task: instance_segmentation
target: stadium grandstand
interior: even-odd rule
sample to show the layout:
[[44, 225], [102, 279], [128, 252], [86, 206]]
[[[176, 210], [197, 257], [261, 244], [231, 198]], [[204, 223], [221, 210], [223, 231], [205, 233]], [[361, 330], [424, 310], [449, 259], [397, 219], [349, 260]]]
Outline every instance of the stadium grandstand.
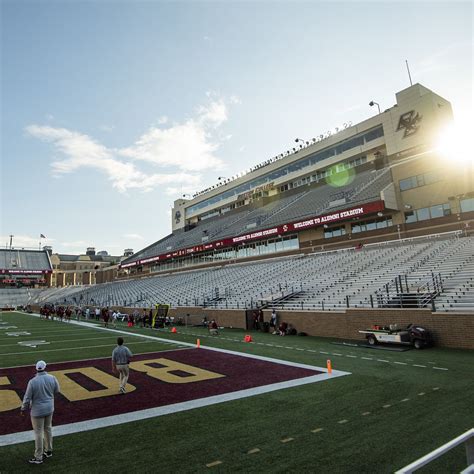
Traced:
[[350, 308], [426, 308], [439, 311], [474, 311], [474, 241], [471, 235], [474, 215], [474, 175], [471, 161], [447, 159], [436, 147], [436, 139], [453, 120], [449, 102], [418, 83], [397, 93], [394, 106], [356, 125], [350, 124], [310, 140], [295, 139], [296, 146], [230, 179], [221, 178], [219, 183], [187, 199], [176, 199], [172, 213], [172, 233], [145, 248], [122, 259], [108, 282], [102, 284], [66, 285], [33, 295], [30, 302], [59, 302], [74, 305], [94, 305], [144, 308], [160, 302], [173, 307], [228, 309], [273, 308], [283, 311], [338, 311]]
[[396, 94], [396, 105], [356, 125], [346, 124], [341, 128], [309, 140], [295, 139], [296, 146], [240, 175], [226, 179], [189, 199], [181, 198], [175, 201], [172, 213], [172, 233], [121, 262], [119, 276], [139, 276], [170, 270], [248, 260], [347, 247], [396, 239], [400, 240], [430, 234], [457, 231], [470, 232], [474, 208], [474, 192], [472, 162], [448, 160], [436, 150], [437, 137], [452, 120], [452, 110], [449, 102], [421, 85], [417, 84]]
[[41, 287], [47, 286], [51, 276], [52, 270], [51, 262], [47, 251], [8, 248], [6, 249], [0, 249], [0, 307], [18, 306], [25, 305], [35, 292], [38, 292]]

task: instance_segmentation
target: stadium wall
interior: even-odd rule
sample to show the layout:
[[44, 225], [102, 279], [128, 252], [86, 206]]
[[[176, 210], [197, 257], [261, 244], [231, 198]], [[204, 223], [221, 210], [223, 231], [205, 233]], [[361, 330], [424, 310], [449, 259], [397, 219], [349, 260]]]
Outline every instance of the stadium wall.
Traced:
[[[406, 327], [410, 322], [425, 327], [431, 332], [436, 346], [453, 348], [474, 349], [474, 314], [464, 313], [450, 313], [432, 312], [426, 309], [348, 309], [343, 312], [309, 312], [277, 311], [278, 321], [285, 321], [295, 327], [298, 332], [305, 332], [310, 335], [354, 340], [365, 339], [363, 335], [358, 333], [359, 330], [366, 329], [375, 324], [385, 326], [392, 324], [397, 324], [401, 327]], [[269, 320], [271, 311], [265, 311], [265, 320]]]
[[[358, 331], [376, 324], [386, 326], [394, 324], [404, 327], [411, 323], [426, 327], [432, 334], [436, 346], [443, 347], [469, 349], [474, 350], [474, 314], [464, 313], [451, 313], [433, 312], [427, 309], [351, 309], [339, 312], [277, 311], [278, 322], [284, 321], [292, 325], [299, 332], [304, 332], [312, 336], [356, 340], [365, 338]], [[215, 319], [220, 326], [246, 329], [246, 315], [244, 310], [219, 310], [208, 308], [195, 307], [197, 308], [176, 308], [170, 310], [170, 316], [185, 318], [189, 313], [188, 324], [199, 324], [205, 315], [208, 320]], [[271, 310], [264, 310], [264, 321], [270, 321]]]
[[[311, 312], [307, 311], [277, 311], [277, 323], [284, 321], [291, 325], [299, 332], [304, 332], [311, 336], [356, 340], [364, 340], [364, 336], [357, 331], [369, 328], [374, 325], [387, 326], [391, 324], [397, 324], [401, 327], [405, 327], [411, 323], [425, 327], [431, 332], [436, 346], [442, 347], [474, 350], [474, 313], [434, 312], [427, 309], [350, 309], [343, 311]], [[200, 324], [205, 316], [208, 321], [215, 319], [220, 326], [229, 328], [246, 329], [246, 311], [237, 309], [219, 310], [210, 308], [194, 307], [180, 307], [170, 309], [169, 315], [175, 318], [183, 318], [188, 325]], [[136, 308], [122, 307], [113, 307], [123, 313], [131, 313]], [[264, 321], [270, 321], [271, 310], [264, 310]], [[39, 306], [32, 306], [33, 311], [39, 312]], [[137, 308], [140, 313], [144, 308]]]

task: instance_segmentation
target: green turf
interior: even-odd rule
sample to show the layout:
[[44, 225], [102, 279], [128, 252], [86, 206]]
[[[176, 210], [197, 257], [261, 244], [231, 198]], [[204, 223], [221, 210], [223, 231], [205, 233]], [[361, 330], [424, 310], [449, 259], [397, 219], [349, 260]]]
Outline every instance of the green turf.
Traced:
[[[192, 343], [199, 337], [202, 344], [324, 367], [329, 357], [334, 368], [351, 372], [350, 376], [271, 393], [124, 425], [55, 438], [55, 456], [40, 466], [28, 466], [25, 461], [33, 452], [33, 442], [0, 448], [0, 472], [23, 472], [27, 470], [58, 472], [108, 472], [125, 470], [131, 472], [343, 472], [393, 472], [427, 453], [474, 426], [474, 352], [434, 348], [421, 351], [389, 352], [331, 344], [328, 339], [309, 337], [282, 337], [253, 332], [254, 344], [243, 343], [244, 331], [226, 329], [217, 337], [209, 337], [204, 329], [178, 327], [178, 334], [139, 328], [128, 329], [127, 343], [135, 353], [168, 350], [172, 347], [158, 341], [144, 342], [141, 333]], [[110, 356], [116, 337], [97, 330], [48, 321], [17, 313], [3, 313], [3, 320], [32, 332], [31, 339], [48, 339], [50, 346], [17, 349], [16, 339], [0, 333], [0, 358], [2, 367], [31, 364], [40, 358], [53, 362]], [[465, 467], [465, 456], [462, 447], [444, 456], [422, 472], [458, 472]], [[221, 460], [220, 465], [207, 469], [206, 464]], [[252, 455], [247, 452], [256, 448], [260, 450]], [[10, 352], [26, 352], [11, 357]]]

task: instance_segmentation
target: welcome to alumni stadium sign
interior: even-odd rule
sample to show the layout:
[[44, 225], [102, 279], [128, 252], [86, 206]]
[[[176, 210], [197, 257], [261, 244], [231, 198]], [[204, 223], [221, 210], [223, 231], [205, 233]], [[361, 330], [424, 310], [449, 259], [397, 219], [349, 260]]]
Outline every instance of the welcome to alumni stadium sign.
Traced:
[[265, 239], [269, 237], [285, 235], [291, 232], [299, 231], [317, 227], [323, 225], [375, 213], [385, 209], [384, 202], [380, 200], [353, 207], [348, 209], [340, 210], [306, 219], [302, 221], [292, 222], [270, 228], [219, 240], [183, 249], [138, 260], [120, 265], [121, 269], [135, 266], [141, 264], [145, 264], [167, 260], [172, 258], [184, 256], [205, 251], [227, 247], [240, 243]]

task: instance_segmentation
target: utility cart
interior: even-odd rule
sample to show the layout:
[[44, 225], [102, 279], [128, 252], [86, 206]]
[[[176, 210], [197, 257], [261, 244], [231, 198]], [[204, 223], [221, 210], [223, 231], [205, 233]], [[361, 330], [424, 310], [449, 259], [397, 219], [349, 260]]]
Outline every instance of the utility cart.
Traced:
[[395, 324], [388, 327], [375, 325], [371, 329], [359, 330], [359, 333], [364, 334], [369, 345], [375, 345], [379, 343], [397, 344], [414, 346], [416, 349], [420, 349], [430, 346], [432, 342], [430, 333], [426, 328], [413, 324], [408, 325], [406, 329], [400, 328]]

